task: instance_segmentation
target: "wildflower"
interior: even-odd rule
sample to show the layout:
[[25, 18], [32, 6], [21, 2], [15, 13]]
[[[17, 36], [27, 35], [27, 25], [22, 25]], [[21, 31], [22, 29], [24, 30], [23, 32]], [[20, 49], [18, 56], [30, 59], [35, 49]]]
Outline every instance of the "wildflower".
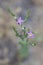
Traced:
[[20, 16], [17, 22], [20, 26], [21, 24], [25, 21], [21, 19], [21, 18]]
[[31, 32], [32, 31], [28, 32], [28, 38], [34, 38], [36, 36]]

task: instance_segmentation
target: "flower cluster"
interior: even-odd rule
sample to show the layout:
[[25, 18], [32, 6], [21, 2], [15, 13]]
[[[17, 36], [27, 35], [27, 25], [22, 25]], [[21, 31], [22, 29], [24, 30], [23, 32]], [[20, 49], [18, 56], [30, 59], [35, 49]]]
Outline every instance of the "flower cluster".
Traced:
[[[35, 38], [35, 34], [32, 33], [32, 31], [28, 31], [27, 34], [27, 38]], [[19, 17], [17, 21], [17, 25], [18, 24], [21, 26], [24, 22], [25, 21], [21, 19], [23, 18]], [[24, 30], [24, 26], [22, 29]]]

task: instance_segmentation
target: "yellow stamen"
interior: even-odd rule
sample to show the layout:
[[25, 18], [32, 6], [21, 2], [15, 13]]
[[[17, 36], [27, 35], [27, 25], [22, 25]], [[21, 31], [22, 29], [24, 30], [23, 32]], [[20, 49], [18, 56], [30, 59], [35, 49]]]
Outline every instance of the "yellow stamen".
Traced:
[[31, 36], [32, 36], [32, 32], [31, 34], [28, 35]]

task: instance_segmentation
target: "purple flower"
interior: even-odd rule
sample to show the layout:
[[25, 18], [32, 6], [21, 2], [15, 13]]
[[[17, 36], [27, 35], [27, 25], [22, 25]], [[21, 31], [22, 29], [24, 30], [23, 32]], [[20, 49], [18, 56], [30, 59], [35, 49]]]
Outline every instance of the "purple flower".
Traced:
[[17, 22], [20, 26], [21, 24], [25, 21], [21, 19], [21, 18], [20, 16]]
[[28, 32], [28, 38], [34, 38], [36, 36], [31, 32], [32, 31]]

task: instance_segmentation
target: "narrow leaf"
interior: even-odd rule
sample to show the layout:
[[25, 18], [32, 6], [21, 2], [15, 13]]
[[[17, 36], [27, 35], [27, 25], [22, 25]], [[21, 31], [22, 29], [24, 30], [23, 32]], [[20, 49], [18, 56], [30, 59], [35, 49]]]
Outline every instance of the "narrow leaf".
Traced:
[[12, 10], [8, 9], [8, 12], [13, 16], [15, 16], [15, 14], [10, 11]]

